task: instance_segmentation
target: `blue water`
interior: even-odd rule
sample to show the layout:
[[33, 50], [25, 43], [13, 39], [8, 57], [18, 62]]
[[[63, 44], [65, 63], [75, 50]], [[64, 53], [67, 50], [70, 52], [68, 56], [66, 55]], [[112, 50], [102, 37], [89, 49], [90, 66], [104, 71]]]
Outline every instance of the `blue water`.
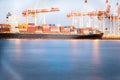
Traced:
[[120, 41], [114, 40], [65, 40], [38, 40], [40, 39], [32, 40], [28, 40], [22, 39], [24, 40], [15, 39], [17, 40], [0, 40], [0, 80], [120, 80]]

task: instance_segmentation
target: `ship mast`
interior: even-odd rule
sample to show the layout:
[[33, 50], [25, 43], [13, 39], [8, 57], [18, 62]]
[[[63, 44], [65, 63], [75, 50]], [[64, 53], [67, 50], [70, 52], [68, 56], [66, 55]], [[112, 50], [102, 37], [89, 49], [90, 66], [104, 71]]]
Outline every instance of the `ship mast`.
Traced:
[[119, 23], [120, 19], [120, 3], [117, 1], [116, 5], [117, 9], [117, 31], [118, 33], [116, 34], [120, 34], [119, 32], [120, 30], [119, 31], [120, 27]]

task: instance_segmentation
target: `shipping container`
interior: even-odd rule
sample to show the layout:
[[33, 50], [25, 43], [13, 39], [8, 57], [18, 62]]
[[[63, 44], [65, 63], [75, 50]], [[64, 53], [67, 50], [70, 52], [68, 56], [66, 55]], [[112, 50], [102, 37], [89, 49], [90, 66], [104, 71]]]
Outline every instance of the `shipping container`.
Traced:
[[37, 31], [38, 30], [43, 30], [43, 27], [35, 27]]
[[54, 24], [52, 24], [52, 26], [57, 26]]
[[18, 26], [15, 26], [15, 28], [18, 28]]
[[10, 32], [10, 28], [2, 28], [1, 31], [4, 32]]
[[66, 29], [65, 28], [64, 33], [70, 33], [70, 29]]
[[90, 31], [89, 30], [85, 30], [84, 29], [83, 34], [90, 34]]
[[28, 26], [28, 24], [24, 23], [26, 24], [18, 24], [18, 28], [27, 28]]
[[28, 25], [36, 25], [33, 23], [28, 23]]
[[75, 29], [78, 31], [76, 32], [81, 32], [81, 29], [79, 28]]
[[52, 24], [49, 24], [49, 26], [52, 26]]
[[35, 28], [36, 29], [34, 25], [28, 25], [27, 32], [35, 32]]
[[75, 30], [76, 29], [70, 29], [71, 32]]
[[46, 28], [44, 27], [49, 27], [49, 25], [47, 24], [42, 24], [39, 26]]
[[18, 30], [20, 31], [18, 32], [27, 32], [27, 29], [23, 28]]
[[74, 30], [70, 30], [70, 33], [73, 34], [77, 34], [77, 30], [75, 28]]
[[84, 29], [82, 27], [81, 29], [77, 29], [77, 32], [81, 34], [84, 34]]
[[50, 30], [50, 27], [42, 27], [43, 30]]
[[60, 26], [60, 29], [64, 29], [64, 26]]
[[39, 32], [37, 33], [42, 32], [43, 28], [44, 27], [38, 26], [34, 27], [36, 28], [35, 31], [35, 32]]
[[50, 33], [50, 31], [48, 30], [45, 30], [41, 32], [45, 33]]
[[56, 29], [58, 27], [54, 26], [50, 26], [50, 29]]
[[11, 27], [10, 26], [12, 25], [8, 24], [0, 24], [0, 26], [4, 27], [5, 26]]
[[70, 26], [64, 26], [64, 28], [70, 28]]
[[0, 25], [0, 32], [2, 32], [2, 27]]
[[99, 34], [101, 32], [97, 30], [91, 30], [90, 33], [93, 34]]
[[86, 27], [88, 28], [79, 28], [81, 29], [91, 31], [93, 29], [90, 27]]
[[60, 31], [59, 27], [54, 26], [50, 26], [50, 31], [53, 32], [60, 32]]
[[35, 25], [28, 25], [28, 29], [30, 27], [34, 27], [35, 29]]
[[43, 30], [41, 30], [45, 33], [50, 33], [50, 29], [48, 28], [43, 28]]
[[2, 32], [2, 28], [0, 28], [0, 32]]

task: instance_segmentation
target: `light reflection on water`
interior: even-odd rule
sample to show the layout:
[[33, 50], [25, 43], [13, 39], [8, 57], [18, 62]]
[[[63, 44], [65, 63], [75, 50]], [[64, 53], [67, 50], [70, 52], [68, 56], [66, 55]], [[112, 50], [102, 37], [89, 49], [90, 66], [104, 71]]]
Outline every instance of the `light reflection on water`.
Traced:
[[99, 41], [98, 40], [94, 40], [93, 47], [94, 48], [93, 53], [93, 61], [95, 64], [99, 64], [100, 63], [99, 56]]
[[18, 40], [0, 40], [0, 67], [0, 80], [120, 80], [120, 62], [119, 64], [120, 58], [120, 41], [109, 41], [101, 40], [103, 41], [97, 40], [38, 40], [40, 39], [32, 40], [22, 40], [16, 39]]

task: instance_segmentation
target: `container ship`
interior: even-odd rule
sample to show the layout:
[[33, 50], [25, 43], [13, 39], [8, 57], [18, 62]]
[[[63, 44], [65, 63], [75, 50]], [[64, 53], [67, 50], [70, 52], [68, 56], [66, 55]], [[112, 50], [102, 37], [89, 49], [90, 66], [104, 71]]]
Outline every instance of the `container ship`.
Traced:
[[[42, 9], [28, 9], [22, 12], [22, 14], [25, 18], [26, 16], [26, 22], [24, 23], [18, 23], [17, 17], [16, 17], [9, 12], [8, 13], [6, 16], [7, 21], [8, 22], [4, 24], [0, 24], [0, 39], [31, 39], [29, 38], [34, 39], [40, 39], [38, 38], [43, 39], [102, 39], [103, 33], [96, 28], [90, 27], [85, 27], [79, 28], [73, 25], [67, 26], [60, 26], [53, 24], [46, 24], [45, 18], [45, 14], [49, 12], [56, 12], [60, 10], [57, 8], [52, 8], [48, 9], [44, 8]], [[43, 23], [38, 26], [36, 25], [37, 23], [37, 18], [36, 18], [38, 13], [44, 14], [43, 15], [43, 21], [42, 21]], [[33, 19], [34, 17], [35, 22], [33, 23], [28, 22], [28, 16], [31, 15], [32, 15]], [[73, 16], [76, 13], [72, 13]], [[67, 16], [69, 16], [68, 14]]]
[[76, 28], [73, 26], [62, 26], [58, 27], [53, 24], [53, 25], [51, 24], [47, 26], [49, 27], [45, 27], [45, 28], [41, 26], [35, 26], [31, 24], [27, 25], [27, 24], [20, 25], [14, 29], [16, 29], [16, 32], [14, 32], [12, 31], [11, 33], [11, 28], [9, 24], [0, 24], [1, 28], [0, 26], [0, 39], [31, 39], [29, 38], [34, 39], [102, 39], [103, 33], [101, 33], [101, 32], [97, 30], [93, 30], [92, 28]]
[[[23, 18], [24, 16], [26, 20], [24, 23], [20, 23], [18, 22], [18, 18], [9, 12], [8, 13], [6, 16], [7, 22], [2, 24], [0, 24], [0, 39], [18, 38], [22, 39], [27, 38], [33, 38], [50, 39], [101, 39], [107, 36], [108, 37], [119, 36], [120, 34], [120, 3], [118, 2], [116, 3], [115, 8], [116, 8], [114, 13], [114, 11], [111, 11], [111, 3], [109, 0], [105, 0], [105, 9], [101, 10], [91, 10], [87, 3], [88, 3], [88, 0], [84, 0], [84, 3], [82, 9], [81, 7], [79, 11], [70, 11], [66, 16], [67, 18], [71, 20], [72, 23], [71, 24], [67, 26], [63, 26], [54, 24], [47, 24], [46, 21], [46, 17], [47, 13], [51, 13], [60, 11], [59, 8], [37, 8], [27, 9], [22, 12]], [[42, 21], [41, 24], [37, 24], [38, 14], [40, 13], [41, 16], [40, 17]], [[33, 22], [29, 22], [29, 17], [33, 17], [31, 18], [35, 20]], [[53, 20], [52, 18], [51, 20]]]

